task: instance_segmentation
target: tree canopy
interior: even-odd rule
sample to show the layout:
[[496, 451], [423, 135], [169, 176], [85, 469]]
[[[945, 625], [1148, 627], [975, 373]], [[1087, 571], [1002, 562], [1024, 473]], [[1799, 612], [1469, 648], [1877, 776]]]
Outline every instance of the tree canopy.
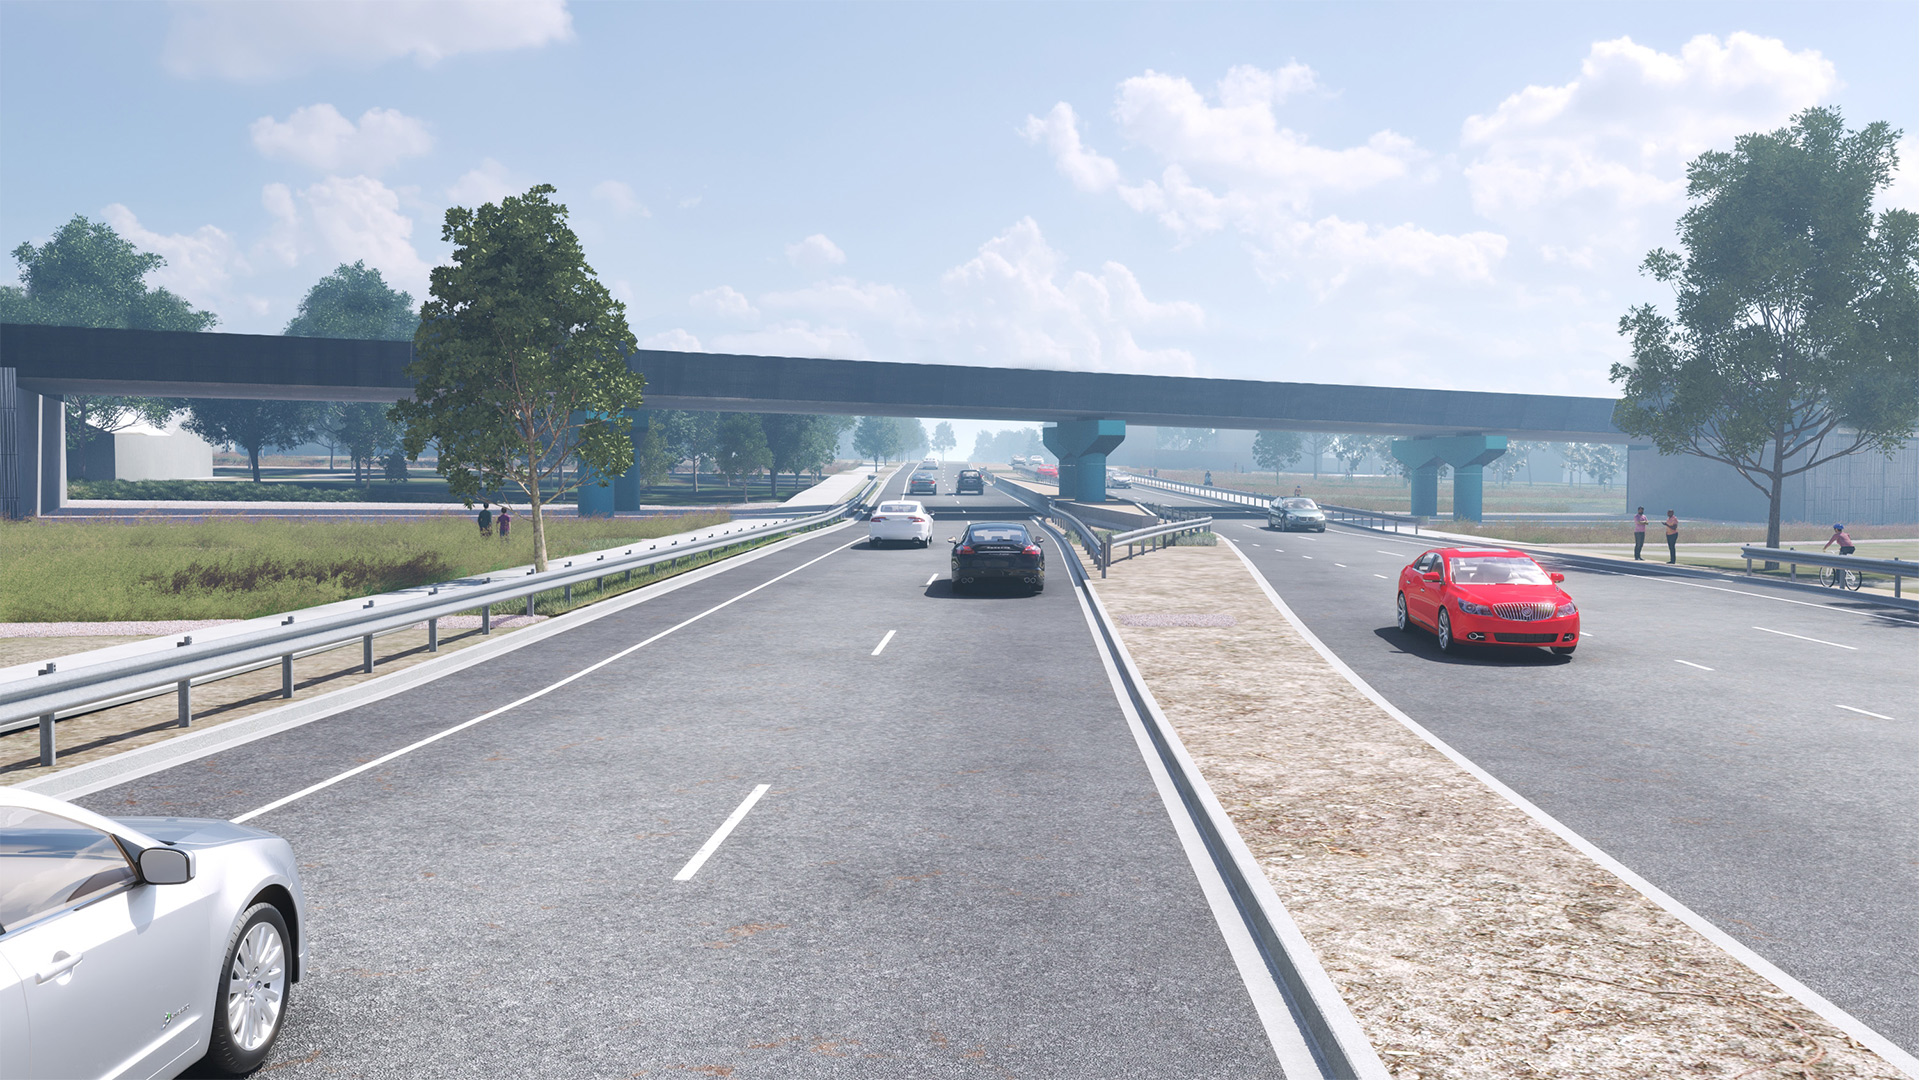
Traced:
[[510, 487], [520, 489], [530, 506], [536, 570], [547, 568], [543, 506], [583, 483], [624, 473], [634, 461], [629, 423], [620, 411], [640, 405], [643, 380], [626, 365], [637, 344], [624, 310], [596, 277], [550, 185], [537, 185], [524, 194], [471, 209], [453, 206], [445, 214], [442, 238], [454, 245], [450, 265], [434, 267], [408, 372], [416, 383], [414, 396], [395, 405], [394, 414], [405, 426], [405, 452], [415, 458], [430, 440], [439, 447], [438, 469], [452, 493], [468, 502]]
[[[288, 336], [366, 340], [411, 340], [420, 325], [411, 294], [389, 287], [378, 270], [359, 262], [340, 265], [310, 288], [283, 332]], [[326, 404], [316, 427], [336, 445], [348, 451], [357, 482], [371, 478], [373, 463], [384, 453], [398, 447], [399, 430], [390, 417], [390, 407], [379, 403], [341, 403]]]
[[1256, 434], [1252, 447], [1254, 462], [1260, 468], [1273, 470], [1277, 484], [1281, 470], [1301, 458], [1305, 450], [1304, 440], [1298, 432], [1262, 430]]
[[260, 455], [267, 448], [289, 448], [313, 438], [325, 415], [324, 405], [315, 402], [232, 399], [193, 399], [187, 402], [188, 414], [183, 427], [211, 443], [236, 445], [248, 452], [252, 481], [261, 482]]
[[1785, 129], [1741, 136], [1732, 150], [1703, 153], [1688, 166], [1688, 208], [1679, 221], [1681, 252], [1656, 249], [1643, 261], [1643, 271], [1674, 288], [1677, 303], [1671, 317], [1650, 304], [1630, 308], [1618, 328], [1631, 342], [1632, 362], [1614, 365], [1610, 376], [1624, 391], [1613, 420], [1623, 432], [1651, 439], [1660, 452], [1689, 454], [1728, 464], [1769, 499], [1768, 545], [1779, 544], [1783, 479], [1845, 455], [1873, 451], [1891, 454], [1913, 434], [1920, 401], [1920, 351], [1917, 347], [1916, 264], [1920, 259], [1920, 219], [1910, 210], [1873, 211], [1874, 199], [1893, 179], [1901, 133], [1880, 122], [1849, 133], [1837, 108], [1813, 108], [1796, 115]]
[[863, 457], [872, 459], [877, 463], [893, 457], [903, 449], [903, 441], [900, 426], [891, 418], [872, 416], [859, 417], [854, 429], [853, 439], [855, 448]]

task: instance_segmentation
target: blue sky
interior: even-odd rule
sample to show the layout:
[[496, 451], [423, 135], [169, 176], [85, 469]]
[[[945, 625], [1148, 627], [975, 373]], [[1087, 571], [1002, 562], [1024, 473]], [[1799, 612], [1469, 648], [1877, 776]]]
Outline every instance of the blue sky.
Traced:
[[[1852, 125], [1883, 119], [1904, 130], [1909, 160], [1920, 123], [1920, 23], [1913, 3], [1685, 4], [653, 4], [473, 3], [39, 4], [0, 4], [0, 240], [42, 240], [75, 212], [106, 221], [171, 263], [155, 279], [219, 314], [224, 331], [279, 333], [306, 288], [339, 262], [363, 258], [421, 297], [446, 209], [552, 182], [640, 339], [653, 347], [1606, 395], [1608, 365], [1625, 354], [1613, 326], [1629, 304], [1662, 297], [1635, 269], [1647, 249], [1670, 241], [1688, 158], [1816, 104], [1840, 105]], [[1911, 160], [1886, 203], [1920, 204]]]

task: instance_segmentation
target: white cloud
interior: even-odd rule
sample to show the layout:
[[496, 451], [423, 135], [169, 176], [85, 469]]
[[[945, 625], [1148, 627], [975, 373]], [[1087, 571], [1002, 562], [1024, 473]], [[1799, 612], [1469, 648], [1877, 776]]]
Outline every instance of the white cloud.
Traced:
[[689, 303], [696, 311], [713, 316], [733, 320], [748, 320], [757, 319], [759, 314], [747, 297], [730, 286], [723, 285], [696, 294], [690, 298]]
[[1839, 86], [1834, 65], [1814, 49], [1795, 52], [1778, 40], [1739, 31], [1722, 39], [1699, 34], [1671, 55], [1623, 38], [1593, 43], [1574, 81], [1555, 86], [1530, 86], [1506, 98], [1490, 114], [1470, 116], [1463, 124], [1462, 142], [1475, 156], [1465, 170], [1476, 211], [1486, 216], [1558, 233], [1572, 227], [1632, 248], [1645, 242], [1644, 229], [1670, 225], [1684, 198], [1686, 162], [1710, 148], [1730, 148], [1736, 135], [1781, 127], [1794, 113], [1828, 98]]
[[769, 308], [792, 311], [796, 310], [837, 317], [880, 321], [898, 326], [906, 326], [918, 321], [919, 316], [909, 295], [903, 290], [894, 286], [875, 283], [860, 284], [850, 278], [837, 277], [797, 290], [767, 293], [761, 297], [762, 304]]
[[857, 332], [841, 326], [816, 326], [804, 321], [793, 321], [753, 331], [722, 335], [714, 339], [714, 351], [748, 355], [795, 356], [847, 359], [865, 359], [871, 355]]
[[1288, 267], [1305, 266], [1322, 295], [1345, 284], [1359, 269], [1379, 269], [1456, 282], [1487, 282], [1507, 251], [1508, 241], [1497, 233], [1477, 232], [1455, 235], [1435, 233], [1409, 223], [1385, 227], [1328, 216], [1311, 222], [1292, 221], [1272, 236], [1273, 250], [1267, 255], [1277, 276], [1288, 276]]
[[521, 180], [497, 160], [486, 157], [478, 167], [464, 174], [447, 189], [446, 195], [455, 205], [475, 207], [485, 203], [498, 203], [506, 197], [523, 194], [533, 184]]
[[1087, 148], [1082, 142], [1075, 113], [1069, 104], [1059, 101], [1048, 113], [1045, 119], [1029, 115], [1020, 131], [1031, 144], [1044, 140], [1055, 159], [1056, 166], [1079, 190], [1096, 193], [1110, 189], [1119, 182], [1119, 170], [1114, 161]]
[[260, 117], [249, 128], [254, 146], [263, 156], [295, 161], [321, 172], [378, 174], [404, 157], [427, 153], [434, 143], [423, 122], [392, 109], [369, 108], [356, 124], [342, 115], [332, 104], [322, 103], [296, 108], [286, 121], [279, 121], [270, 116]]
[[700, 352], [707, 351], [697, 337], [682, 328], [675, 329], [654, 334], [638, 342], [641, 348], [667, 351]]
[[596, 184], [591, 190], [591, 194], [596, 198], [606, 203], [620, 216], [625, 217], [636, 213], [641, 217], [651, 217], [650, 210], [638, 200], [630, 186], [623, 182], [609, 179]]
[[263, 81], [290, 77], [335, 62], [363, 68], [405, 56], [426, 68], [457, 54], [536, 47], [573, 38], [571, 19], [565, 0], [331, 0], [327, 2], [236, 3], [225, 0], [179, 0], [169, 6], [172, 16], [163, 53], [164, 65], [175, 75]]
[[294, 195], [288, 185], [281, 183], [263, 185], [261, 203], [273, 221], [266, 236], [257, 246], [257, 250], [279, 264], [289, 267], [296, 265], [299, 258], [299, 215]]
[[1196, 331], [1205, 324], [1200, 306], [1186, 301], [1156, 302], [1148, 299], [1130, 270], [1117, 262], [1107, 262], [1098, 276], [1082, 271], [1066, 272], [1062, 254], [1047, 244], [1036, 222], [1027, 217], [982, 246], [974, 258], [948, 271], [941, 280], [954, 304], [952, 336], [969, 347], [975, 359], [994, 365], [1028, 363], [1057, 368], [1191, 374], [1197, 366], [1191, 352], [1178, 348], [1149, 349], [1138, 342], [1135, 330]]
[[234, 274], [249, 274], [251, 268], [228, 233], [213, 225], [204, 225], [190, 233], [162, 234], [146, 228], [126, 205], [114, 202], [103, 209], [102, 218], [136, 248], [161, 255], [167, 264], [149, 277], [150, 283], [178, 294], [196, 306], [220, 313], [236, 299], [229, 290]]
[[702, 196], [696, 195], [684, 197], [678, 201], [678, 206], [683, 209], [690, 209], [699, 205], [702, 200]]
[[789, 260], [793, 265], [812, 271], [820, 271], [832, 266], [843, 264], [847, 260], [844, 252], [825, 235], [816, 233], [795, 244], [788, 245], [785, 250]]
[[332, 264], [362, 260], [379, 269], [387, 281], [419, 298], [427, 293], [429, 267], [412, 246], [413, 220], [401, 212], [398, 194], [370, 176], [347, 177], [329, 177], [308, 187], [300, 193], [307, 224], [302, 228], [312, 234], [312, 245]]

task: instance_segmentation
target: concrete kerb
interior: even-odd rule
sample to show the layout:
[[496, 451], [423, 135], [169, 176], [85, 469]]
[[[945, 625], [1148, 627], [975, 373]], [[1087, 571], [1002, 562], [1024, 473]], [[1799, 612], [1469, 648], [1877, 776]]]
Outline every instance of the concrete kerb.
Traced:
[[1290, 608], [1238, 544], [1229, 538], [1226, 542], [1281, 616], [1318, 654], [1354, 688], [1423, 741], [1582, 854], [1713, 943], [1744, 966], [1909, 1076], [1920, 1077], [1920, 1061], [1855, 1017], [1748, 948], [1702, 916], [1645, 879], [1496, 778], [1393, 705], [1326, 646]]
[[[1420, 537], [1478, 547], [1502, 547], [1546, 555], [1582, 566], [1616, 573], [1689, 578], [1725, 583], [1730, 580], [1747, 581], [1746, 575], [1735, 572], [1666, 563], [1641, 563], [1572, 551], [1557, 546], [1516, 542], [1488, 537], [1429, 530]], [[1920, 598], [1910, 597], [1897, 598], [1863, 591], [1844, 595], [1859, 601], [1907, 611], [1920, 611]], [[1750, 583], [1770, 588], [1803, 592], [1832, 597], [1834, 590], [1814, 584], [1768, 579]], [[1404, 539], [1408, 535], [1349, 522], [1336, 522], [1343, 527]]]
[[576, 610], [533, 626], [357, 685], [92, 762], [16, 785], [46, 795], [70, 800], [297, 727], [413, 689], [491, 659], [672, 592], [795, 545], [853, 525], [850, 520], [801, 533]]
[[[1385, 1080], [1391, 1076], [1332, 981], [1151, 692], [1078, 560], [1070, 571], [1090, 631], [1143, 756], [1225, 934], [1286, 1078], [1308, 1076]], [[1203, 825], [1219, 849], [1200, 834]], [[1311, 1033], [1315, 1045], [1309, 1045], [1303, 1033]]]

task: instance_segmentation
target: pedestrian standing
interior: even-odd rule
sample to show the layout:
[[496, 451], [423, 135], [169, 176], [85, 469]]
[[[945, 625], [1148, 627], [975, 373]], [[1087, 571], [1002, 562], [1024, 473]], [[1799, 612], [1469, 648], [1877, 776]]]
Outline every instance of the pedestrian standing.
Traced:
[[483, 508], [476, 519], [480, 534], [483, 538], [492, 536], [493, 530], [493, 515], [490, 509], [490, 503], [483, 503]]
[[497, 524], [499, 536], [504, 543], [508, 540], [510, 527], [513, 520], [508, 507], [504, 504], [497, 517]]
[[1296, 485], [1293, 495], [1300, 498], [1303, 494], [1302, 486]]
[[1637, 561], [1644, 561], [1642, 555], [1649, 520], [1645, 514], [1645, 507], [1641, 506], [1637, 510], [1634, 519], [1634, 549], [1633, 558]]
[[1668, 509], [1664, 524], [1666, 543], [1669, 549], [1669, 564], [1677, 563], [1677, 545], [1680, 528], [1680, 522], [1673, 509]]

